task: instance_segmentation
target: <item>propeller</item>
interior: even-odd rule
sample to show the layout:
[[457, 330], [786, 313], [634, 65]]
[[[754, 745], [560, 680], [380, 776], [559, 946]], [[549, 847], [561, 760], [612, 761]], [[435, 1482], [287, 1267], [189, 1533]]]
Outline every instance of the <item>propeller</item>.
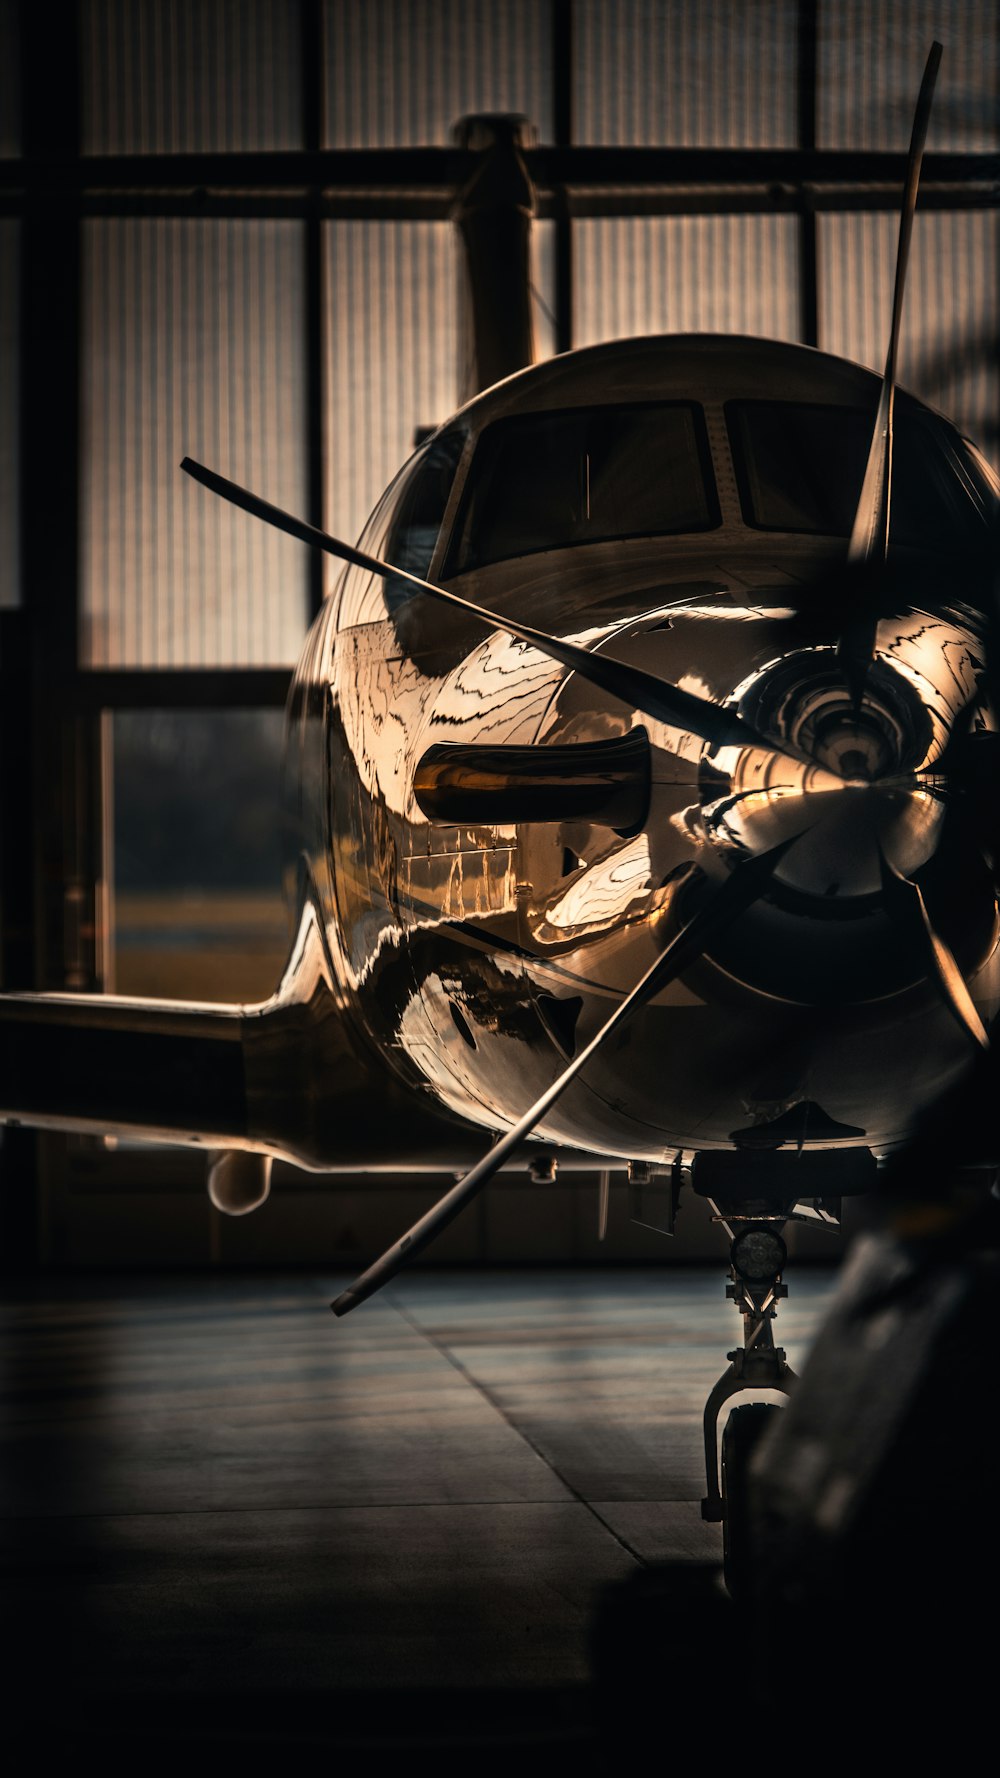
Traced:
[[[931, 45], [918, 96], [911, 134], [897, 250], [891, 324], [884, 375], [867, 464], [848, 548], [848, 565], [854, 567], [877, 559], [884, 562], [888, 546], [891, 492], [893, 420], [896, 374], [903, 304], [917, 194], [935, 84], [942, 54], [942, 45], [935, 41]], [[875, 654], [877, 619], [864, 610], [849, 618], [842, 630], [837, 651], [837, 660], [849, 684], [856, 710], [861, 706], [867, 673]]]
[[889, 917], [923, 950], [928, 969], [944, 1003], [971, 1040], [984, 1050], [990, 1048], [989, 1038], [969, 993], [962, 973], [949, 947], [935, 930], [920, 886], [900, 872], [880, 847], [883, 904]]
[[402, 581], [414, 589], [521, 640], [652, 719], [693, 734], [714, 746], [753, 746], [772, 753], [789, 753], [789, 748], [762, 735], [731, 710], [660, 679], [638, 667], [601, 655], [484, 607], [346, 543], [288, 513], [186, 456], [179, 467], [203, 486], [256, 517], [295, 538], [383, 578]]
[[706, 906], [698, 910], [670, 942], [597, 1033], [515, 1125], [489, 1152], [394, 1244], [332, 1303], [333, 1313], [342, 1317], [386, 1284], [408, 1260], [420, 1252], [447, 1227], [527, 1138], [577, 1075], [630, 1016], [693, 963], [718, 932], [728, 926], [765, 893], [780, 860], [800, 836], [795, 835], [768, 851], [740, 862]]
[[[884, 1189], [906, 1207], [907, 1227], [912, 1226], [912, 1206], [922, 1200], [939, 1211], [943, 1187], [965, 1169], [997, 1169], [1000, 1153], [996, 1108], [1000, 1086], [1000, 1045], [984, 1045], [976, 1032], [976, 1046], [970, 1065], [955, 1083], [928, 1102], [908, 1142], [888, 1157], [883, 1173]], [[965, 792], [979, 818], [976, 826], [984, 827], [992, 867], [1000, 850], [997, 786], [1000, 773], [1000, 734], [970, 730], [971, 705], [931, 772], [944, 774], [959, 791]], [[996, 1243], [998, 1204], [996, 1184], [987, 1198], [974, 1198], [972, 1216], [962, 1211], [962, 1199], [955, 1197], [945, 1207], [953, 1220], [928, 1221], [924, 1227], [938, 1232], [938, 1246], [951, 1235], [965, 1243], [978, 1236], [983, 1246]], [[986, 681], [994, 708], [1000, 698], [1000, 670], [997, 598], [995, 594], [985, 651]], [[1000, 555], [1000, 526], [994, 526], [990, 554], [995, 587]]]

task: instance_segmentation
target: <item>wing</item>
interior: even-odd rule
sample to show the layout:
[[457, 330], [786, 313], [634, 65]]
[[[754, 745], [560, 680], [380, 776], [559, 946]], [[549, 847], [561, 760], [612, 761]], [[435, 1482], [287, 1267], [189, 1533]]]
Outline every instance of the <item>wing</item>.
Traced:
[[337, 999], [316, 913], [307, 905], [285, 977], [275, 997], [258, 1005], [238, 1007], [85, 994], [0, 995], [0, 1120], [44, 1128], [141, 1137], [195, 1145], [210, 1150], [245, 1150], [281, 1158], [309, 1170], [413, 1170], [415, 1155], [424, 1168], [452, 1169], [470, 1165], [483, 1146], [480, 1129], [430, 1112], [365, 1046]]

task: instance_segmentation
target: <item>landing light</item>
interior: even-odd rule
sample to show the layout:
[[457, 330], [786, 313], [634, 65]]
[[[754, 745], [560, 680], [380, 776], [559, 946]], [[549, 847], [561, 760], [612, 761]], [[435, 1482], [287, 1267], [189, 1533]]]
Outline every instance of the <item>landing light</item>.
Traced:
[[779, 1235], [768, 1227], [755, 1225], [745, 1229], [735, 1237], [731, 1250], [731, 1262], [737, 1275], [748, 1283], [760, 1283], [776, 1277], [783, 1271], [787, 1257], [786, 1244]]

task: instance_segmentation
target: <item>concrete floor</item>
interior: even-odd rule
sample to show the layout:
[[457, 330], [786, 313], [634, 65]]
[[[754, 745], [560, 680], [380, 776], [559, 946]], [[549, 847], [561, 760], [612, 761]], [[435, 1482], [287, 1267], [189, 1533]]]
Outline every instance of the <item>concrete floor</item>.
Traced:
[[[246, 1736], [342, 1748], [461, 1744], [572, 1744], [587, 1736], [588, 1642], [600, 1593], [646, 1564], [717, 1564], [720, 1532], [701, 1523], [701, 1408], [740, 1327], [719, 1269], [411, 1275], [340, 1323], [326, 1307], [345, 1279], [302, 1275], [46, 1279], [9, 1293], [5, 1313], [2, 1526], [10, 1621], [19, 1627], [29, 1733], [93, 1750], [145, 1735], [151, 1712], [174, 1751]], [[798, 1270], [777, 1326], [793, 1366], [801, 1361], [831, 1288], [831, 1273]]]

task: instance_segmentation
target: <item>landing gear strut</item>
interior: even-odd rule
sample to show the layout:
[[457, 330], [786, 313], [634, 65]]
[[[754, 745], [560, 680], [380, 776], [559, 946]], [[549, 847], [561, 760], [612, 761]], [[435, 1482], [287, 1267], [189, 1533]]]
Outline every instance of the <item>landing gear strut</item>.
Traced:
[[[733, 1236], [730, 1256], [731, 1280], [725, 1295], [736, 1304], [744, 1322], [744, 1344], [729, 1353], [729, 1366], [712, 1389], [705, 1407], [704, 1428], [707, 1492], [702, 1504], [702, 1518], [713, 1523], [726, 1521], [728, 1530], [735, 1531], [734, 1501], [730, 1490], [726, 1501], [720, 1488], [718, 1422], [721, 1409], [730, 1398], [746, 1391], [773, 1389], [789, 1395], [797, 1379], [788, 1364], [784, 1349], [774, 1344], [772, 1325], [779, 1300], [787, 1296], [787, 1287], [781, 1280], [788, 1252], [780, 1232], [780, 1220], [746, 1222]], [[740, 1472], [746, 1467], [743, 1459], [749, 1439], [739, 1436]], [[754, 1441], [761, 1428], [763, 1416], [753, 1415]], [[737, 1218], [726, 1217], [726, 1226]]]

